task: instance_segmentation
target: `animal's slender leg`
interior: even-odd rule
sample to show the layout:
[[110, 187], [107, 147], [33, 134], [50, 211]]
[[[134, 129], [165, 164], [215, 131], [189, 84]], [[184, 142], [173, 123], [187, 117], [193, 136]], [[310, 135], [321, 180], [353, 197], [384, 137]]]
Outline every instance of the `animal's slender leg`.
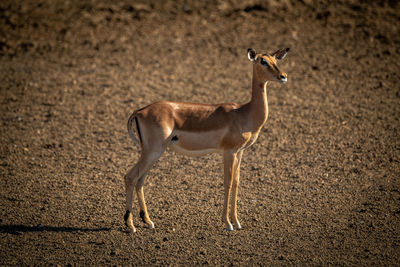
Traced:
[[132, 231], [130, 232], [136, 232], [136, 230], [133, 224], [133, 215], [132, 202], [134, 185], [134, 181], [137, 180], [137, 177], [140, 177], [140, 166], [142, 165], [141, 160], [142, 162], [142, 158], [141, 157], [134, 167], [132, 167], [124, 177], [125, 181], [126, 195], [126, 212], [124, 218], [126, 226]]
[[235, 164], [236, 156], [236, 154], [231, 151], [225, 151], [224, 154], [224, 188], [225, 192], [224, 203], [222, 218], [223, 221], [226, 225], [226, 229], [229, 231], [233, 230], [233, 227], [230, 221], [228, 214], [229, 204], [230, 194], [232, 186], [233, 176], [233, 168]]
[[137, 195], [140, 208], [140, 217], [142, 218], [143, 222], [147, 224], [149, 228], [154, 228], [154, 224], [150, 219], [149, 215], [148, 214], [147, 208], [144, 196], [143, 187], [143, 185], [145, 178], [146, 175], [143, 175], [139, 180], [136, 185], [135, 187]]
[[[127, 173], [125, 177], [126, 193], [126, 212], [124, 217], [126, 226], [133, 232], [137, 232], [133, 224], [133, 210], [132, 206], [133, 190], [138, 183], [142, 177], [144, 177], [153, 164], [161, 155], [164, 149], [156, 153], [153, 150], [153, 153], [148, 153], [144, 150], [137, 164]], [[140, 204], [140, 199], [139, 202]], [[149, 220], [151, 223], [150, 219]]]
[[230, 216], [232, 220], [234, 225], [239, 229], [241, 229], [241, 226], [239, 221], [237, 217], [237, 196], [239, 183], [240, 177], [240, 165], [243, 152], [243, 150], [242, 149], [239, 153], [238, 151], [233, 169], [234, 173], [233, 174], [232, 191], [231, 206], [231, 210], [230, 208], [231, 213]]
[[150, 220], [144, 198], [143, 187], [144, 180], [147, 173], [155, 162], [158, 160], [167, 147], [170, 141], [171, 130], [172, 128], [168, 123], [160, 124], [156, 128], [154, 125], [151, 127], [136, 117], [137, 126], [141, 142], [142, 152], [139, 160], [135, 167], [131, 169], [125, 177], [127, 194], [126, 197], [126, 206], [127, 210], [125, 216], [125, 224], [135, 233], [135, 228], [133, 224], [133, 220], [132, 197], [134, 187], [137, 193], [140, 210], [140, 215], [145, 222], [152, 228], [154, 227], [154, 223]]
[[131, 169], [124, 177], [125, 181], [126, 197], [126, 212], [124, 216], [125, 225], [129, 228], [131, 232], [136, 232], [136, 230], [133, 224], [133, 218], [132, 203], [133, 189], [133, 185], [131, 181], [132, 179], [132, 175], [134, 175], [135, 171], [136, 168], [137, 170], [137, 165]]

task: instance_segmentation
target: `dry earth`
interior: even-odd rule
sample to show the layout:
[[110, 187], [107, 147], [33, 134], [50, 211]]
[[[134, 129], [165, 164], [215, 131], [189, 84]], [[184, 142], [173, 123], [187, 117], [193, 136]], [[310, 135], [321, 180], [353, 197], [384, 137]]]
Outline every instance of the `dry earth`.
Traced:
[[[395, 1], [202, 1], [67, 1], [57, 0], [7, 1], [0, 1], [0, 179], [0, 265], [241, 265], [308, 265], [399, 266], [400, 250], [400, 73], [400, 5]], [[160, 99], [211, 103], [248, 101], [250, 97], [251, 65], [246, 56], [247, 47], [270, 52], [286, 46], [293, 48], [280, 66], [288, 75], [288, 84], [270, 84], [268, 88], [270, 116], [256, 144], [245, 152], [242, 166], [238, 210], [244, 230], [227, 232], [221, 220], [223, 193], [222, 163], [220, 155], [215, 154], [198, 158], [189, 158], [167, 151], [147, 177], [145, 189], [150, 215], [157, 228], [148, 229], [135, 217], [138, 233], [129, 235], [123, 225], [124, 205], [124, 174], [137, 160], [139, 152], [127, 135], [126, 121], [133, 110]]]

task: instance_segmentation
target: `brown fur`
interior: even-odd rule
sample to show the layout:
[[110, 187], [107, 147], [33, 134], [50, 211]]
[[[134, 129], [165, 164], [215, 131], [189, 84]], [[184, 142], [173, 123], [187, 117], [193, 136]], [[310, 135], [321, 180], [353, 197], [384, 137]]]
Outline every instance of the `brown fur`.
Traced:
[[[141, 133], [141, 140], [142, 154], [137, 164], [125, 176], [127, 198], [126, 207], [132, 215], [132, 199], [133, 187], [137, 191], [142, 218], [150, 227], [154, 227], [148, 215], [143, 193], [143, 184], [146, 173], [165, 150], [169, 146], [178, 152], [192, 155], [220, 151], [224, 157], [224, 178], [225, 195], [223, 215], [223, 219], [228, 230], [233, 230], [228, 214], [229, 202], [232, 193], [230, 216], [236, 226], [240, 229], [240, 224], [237, 218], [236, 205], [237, 191], [239, 180], [240, 161], [244, 150], [255, 142], [261, 129], [268, 117], [268, 111], [266, 87], [268, 81], [278, 81], [285, 82], [287, 75], [276, 66], [276, 59], [283, 58], [289, 49], [276, 51], [273, 55], [259, 54], [253, 59], [256, 51], [252, 51], [253, 71], [252, 96], [251, 101], [245, 104], [230, 103], [216, 104], [200, 104], [180, 102], [160, 101], [147, 106], [134, 112], [132, 116], [136, 117], [137, 127]], [[131, 216], [126, 216], [125, 220], [130, 229], [135, 232]], [[262, 57], [269, 62], [269, 66], [259, 64]], [[128, 129], [132, 137], [132, 123], [128, 123]]]

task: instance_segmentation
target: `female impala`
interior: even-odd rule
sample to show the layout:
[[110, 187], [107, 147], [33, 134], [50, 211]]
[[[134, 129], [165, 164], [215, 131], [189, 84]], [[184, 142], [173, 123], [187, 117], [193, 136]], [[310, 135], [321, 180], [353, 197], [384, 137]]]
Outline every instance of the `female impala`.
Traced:
[[[248, 48], [248, 57], [253, 64], [252, 96], [250, 102], [245, 104], [230, 103], [218, 104], [199, 104], [179, 102], [160, 101], [133, 112], [128, 121], [128, 131], [132, 139], [140, 144], [142, 152], [137, 164], [129, 170], [125, 177], [126, 193], [126, 212], [124, 217], [125, 223], [132, 232], [136, 231], [133, 221], [132, 196], [135, 188], [140, 206], [140, 215], [142, 219], [151, 229], [155, 227], [149, 217], [143, 193], [143, 185], [146, 174], [154, 163], [168, 147], [183, 154], [194, 156], [214, 152], [219, 152], [223, 153], [224, 169], [224, 184], [225, 194], [222, 218], [227, 230], [233, 230], [230, 219], [237, 228], [241, 228], [237, 215], [237, 192], [239, 181], [240, 164], [243, 151], [255, 142], [262, 127], [266, 122], [268, 114], [266, 87], [268, 81], [276, 81], [282, 83], [287, 82], [287, 74], [281, 71], [276, 64], [276, 60], [284, 59], [289, 49], [281, 49], [270, 55], [266, 54], [257, 54], [255, 50]], [[231, 199], [230, 217], [228, 214], [230, 197]], [[137, 131], [138, 141], [133, 130]]]

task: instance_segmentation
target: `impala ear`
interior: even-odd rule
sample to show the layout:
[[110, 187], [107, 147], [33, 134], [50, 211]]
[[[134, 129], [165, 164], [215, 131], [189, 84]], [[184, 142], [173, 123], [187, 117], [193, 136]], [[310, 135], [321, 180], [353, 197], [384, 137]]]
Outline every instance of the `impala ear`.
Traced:
[[248, 48], [248, 50], [247, 55], [249, 60], [251, 61], [255, 61], [257, 58], [257, 54], [255, 50], [251, 48]]
[[280, 49], [275, 52], [270, 56], [272, 56], [276, 59], [279, 60], [283, 59], [289, 51], [290, 49], [291, 48], [287, 48], [285, 49]]

